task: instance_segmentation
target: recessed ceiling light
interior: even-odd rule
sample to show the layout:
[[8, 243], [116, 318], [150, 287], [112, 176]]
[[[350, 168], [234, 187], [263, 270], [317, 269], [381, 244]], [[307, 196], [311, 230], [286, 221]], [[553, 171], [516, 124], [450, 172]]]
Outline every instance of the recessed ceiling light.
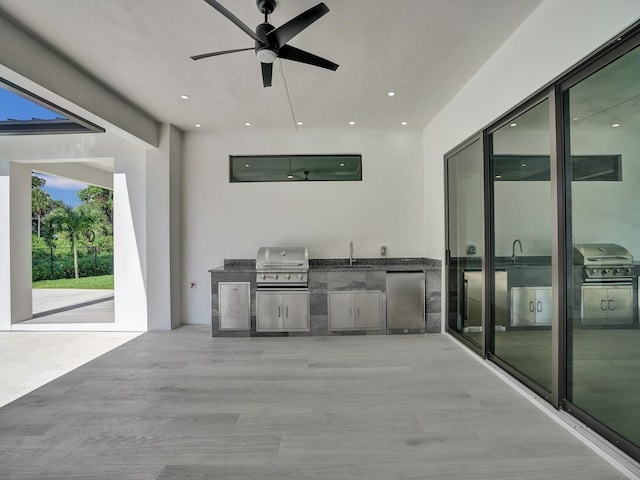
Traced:
[[522, 167], [526, 167], [526, 163], [522, 163], [521, 165]]
[[502, 178], [502, 175], [498, 175], [500, 174], [494, 176], [496, 177], [494, 178], [498, 179]]
[[404, 121], [400, 123], [402, 124], [401, 125], [405, 126], [408, 125], [408, 122]]
[[577, 121], [579, 118], [580, 117], [575, 117], [574, 116], [573, 121]]
[[188, 95], [181, 95], [181, 97], [180, 98], [184, 100], [186, 100], [190, 98]]
[[344, 163], [340, 163], [340, 166], [343, 167], [346, 165]]
[[354, 121], [350, 121], [349, 124], [350, 125], [352, 126], [356, 124], [356, 122]]
[[245, 122], [245, 124], [244, 125], [248, 127], [252, 125], [250, 122]]
[[297, 121], [299, 122], [296, 122], [298, 126], [302, 126], [303, 124], [303, 122], [301, 121]]
[[201, 124], [197, 123], [193, 125], [197, 128], [201, 128], [202, 126]]
[[620, 126], [620, 124], [619, 123], [615, 123], [611, 125], [612, 128], [616, 128]]
[[391, 91], [386, 94], [390, 97], [396, 96], [395, 95], [397, 94], [393, 91]]
[[508, 126], [512, 127], [516, 127], [517, 125], [517, 123], [513, 122], [515, 123], [512, 123]]
[[247, 168], [248, 168], [251, 166], [248, 164], [243, 165]]

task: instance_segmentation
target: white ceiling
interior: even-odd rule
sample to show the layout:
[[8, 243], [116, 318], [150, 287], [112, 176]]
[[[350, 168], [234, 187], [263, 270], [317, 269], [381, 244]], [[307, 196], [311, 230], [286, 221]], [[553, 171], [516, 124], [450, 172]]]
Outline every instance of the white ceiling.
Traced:
[[[352, 128], [385, 129], [401, 128], [401, 122], [408, 122], [407, 128], [423, 128], [539, 4], [539, 0], [324, 0], [331, 11], [288, 43], [340, 64], [336, 72], [284, 60], [274, 63], [273, 87], [263, 89], [259, 63], [251, 51], [194, 61], [188, 57], [205, 52], [254, 46], [252, 39], [202, 0], [0, 0], [0, 9], [87, 71], [163, 123], [171, 123], [184, 130], [194, 130], [197, 122], [206, 130], [244, 128], [244, 122], [252, 122], [252, 128], [305, 129], [335, 129]], [[277, 27], [320, 1], [316, 0], [280, 0], [269, 21]], [[252, 29], [263, 20], [254, 0], [219, 0]], [[291, 101], [290, 107], [280, 67], [284, 70]], [[304, 127], [295, 126], [291, 110]], [[397, 93], [393, 98], [386, 95], [390, 90]], [[355, 127], [348, 127], [349, 120], [357, 122]], [[190, 96], [189, 100], [181, 100], [182, 93]]]

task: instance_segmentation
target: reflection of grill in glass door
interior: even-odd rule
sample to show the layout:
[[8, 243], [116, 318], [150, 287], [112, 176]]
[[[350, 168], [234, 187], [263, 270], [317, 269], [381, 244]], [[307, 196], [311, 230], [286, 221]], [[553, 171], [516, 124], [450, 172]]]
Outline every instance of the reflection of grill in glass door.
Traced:
[[597, 284], [582, 285], [582, 325], [627, 325], [633, 323], [633, 288], [631, 283], [616, 284], [610, 283], [597, 283]]

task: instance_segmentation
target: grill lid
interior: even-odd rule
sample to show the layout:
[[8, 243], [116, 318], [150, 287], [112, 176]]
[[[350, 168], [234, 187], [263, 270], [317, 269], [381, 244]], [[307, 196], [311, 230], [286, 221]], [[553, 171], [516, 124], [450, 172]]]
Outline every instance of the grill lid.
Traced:
[[633, 263], [633, 257], [630, 251], [623, 247], [617, 244], [607, 243], [592, 243], [588, 244], [576, 244], [574, 248], [574, 263], [577, 265], [593, 266], [602, 265], [625, 265]]
[[256, 270], [260, 272], [281, 271], [288, 271], [293, 272], [309, 270], [309, 247], [260, 247], [257, 253], [256, 260]]

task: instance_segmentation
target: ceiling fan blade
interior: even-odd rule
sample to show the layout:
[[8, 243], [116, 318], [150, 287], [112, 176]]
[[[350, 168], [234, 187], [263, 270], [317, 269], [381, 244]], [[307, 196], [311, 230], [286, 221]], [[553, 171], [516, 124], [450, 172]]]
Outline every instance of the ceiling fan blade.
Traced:
[[190, 57], [191, 59], [195, 60], [199, 60], [205, 58], [227, 54], [244, 51], [253, 50], [254, 50], [254, 47], [249, 47], [247, 48], [237, 49], [221, 51], [197, 55]]
[[268, 33], [266, 36], [268, 40], [275, 39], [278, 45], [282, 47], [290, 40], [299, 33], [324, 15], [329, 12], [328, 8], [323, 2], [313, 7], [312, 7], [284, 24]]
[[232, 13], [223, 6], [216, 0], [203, 0], [228, 19], [242, 30], [248, 35], [255, 40], [261, 42], [260, 38], [256, 35], [257, 34]]
[[280, 58], [308, 64], [319, 67], [335, 71], [340, 66], [328, 60], [310, 53], [288, 45], [283, 45], [278, 52], [278, 57]]
[[271, 87], [272, 85], [272, 78], [273, 64], [271, 63], [261, 63], [262, 70], [263, 84], [264, 87]]

